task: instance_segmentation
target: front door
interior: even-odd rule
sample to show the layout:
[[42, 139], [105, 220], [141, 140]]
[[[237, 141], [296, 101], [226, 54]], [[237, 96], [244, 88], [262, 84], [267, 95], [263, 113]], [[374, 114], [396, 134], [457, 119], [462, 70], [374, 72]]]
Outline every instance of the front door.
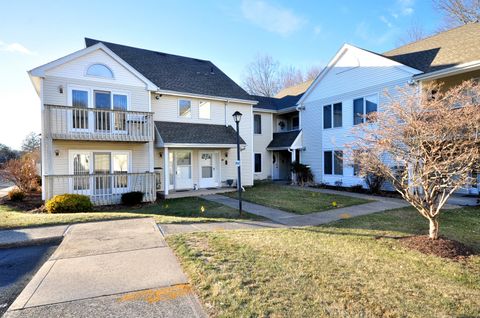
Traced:
[[277, 180], [280, 179], [279, 166], [279, 152], [273, 152], [272, 159], [273, 169], [272, 178], [273, 180]]
[[93, 163], [94, 167], [94, 180], [95, 190], [94, 195], [106, 195], [112, 193], [112, 187], [110, 174], [111, 172], [111, 153], [94, 153], [93, 155], [94, 159]]
[[218, 187], [218, 173], [217, 168], [218, 154], [214, 152], [199, 152], [200, 177], [199, 184], [200, 188]]
[[189, 151], [175, 151], [175, 161], [176, 165], [175, 174], [175, 189], [188, 189], [193, 188], [192, 171], [192, 153]]

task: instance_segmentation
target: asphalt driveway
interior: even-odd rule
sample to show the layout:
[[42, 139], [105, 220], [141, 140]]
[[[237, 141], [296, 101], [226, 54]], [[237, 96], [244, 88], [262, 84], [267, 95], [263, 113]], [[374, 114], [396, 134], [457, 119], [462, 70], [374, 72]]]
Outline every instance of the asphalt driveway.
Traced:
[[20, 293], [43, 263], [52, 255], [56, 248], [55, 244], [50, 244], [48, 245], [42, 245], [23, 247], [4, 249], [0, 249], [0, 317], [5, 312], [10, 305]]

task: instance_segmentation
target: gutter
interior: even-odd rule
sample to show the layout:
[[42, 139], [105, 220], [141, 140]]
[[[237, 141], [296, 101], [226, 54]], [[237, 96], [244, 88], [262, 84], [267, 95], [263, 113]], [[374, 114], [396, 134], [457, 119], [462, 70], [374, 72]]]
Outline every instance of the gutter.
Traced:
[[480, 60], [470, 62], [457, 65], [444, 69], [432, 72], [419, 74], [412, 77], [415, 80], [420, 80], [418, 81], [427, 80], [431, 80], [449, 76], [463, 73], [480, 69]]

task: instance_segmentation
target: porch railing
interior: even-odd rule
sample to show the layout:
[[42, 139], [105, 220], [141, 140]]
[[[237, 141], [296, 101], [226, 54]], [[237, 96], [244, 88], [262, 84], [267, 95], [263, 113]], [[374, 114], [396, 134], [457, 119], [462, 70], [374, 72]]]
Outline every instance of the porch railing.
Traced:
[[45, 105], [45, 128], [46, 132], [52, 139], [75, 140], [110, 141], [145, 142], [153, 141], [154, 136], [153, 131], [153, 113], [147, 112], [117, 110], [75, 107], [55, 105]]
[[126, 192], [139, 191], [144, 193], [143, 202], [151, 202], [156, 200], [156, 173], [117, 173], [113, 174], [98, 174], [76, 175], [53, 175], [45, 176], [45, 183], [44, 188], [46, 201], [56, 195], [68, 193], [86, 195], [90, 197], [93, 204], [100, 205], [117, 204], [121, 202], [121, 195]]

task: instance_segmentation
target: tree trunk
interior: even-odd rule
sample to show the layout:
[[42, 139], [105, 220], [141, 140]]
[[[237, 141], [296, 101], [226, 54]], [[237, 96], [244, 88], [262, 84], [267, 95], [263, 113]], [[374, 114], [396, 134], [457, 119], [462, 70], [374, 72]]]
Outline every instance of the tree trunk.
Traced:
[[431, 218], [433, 219], [429, 219], [429, 238], [433, 240], [434, 240], [438, 239], [439, 229], [439, 224], [437, 218]]

